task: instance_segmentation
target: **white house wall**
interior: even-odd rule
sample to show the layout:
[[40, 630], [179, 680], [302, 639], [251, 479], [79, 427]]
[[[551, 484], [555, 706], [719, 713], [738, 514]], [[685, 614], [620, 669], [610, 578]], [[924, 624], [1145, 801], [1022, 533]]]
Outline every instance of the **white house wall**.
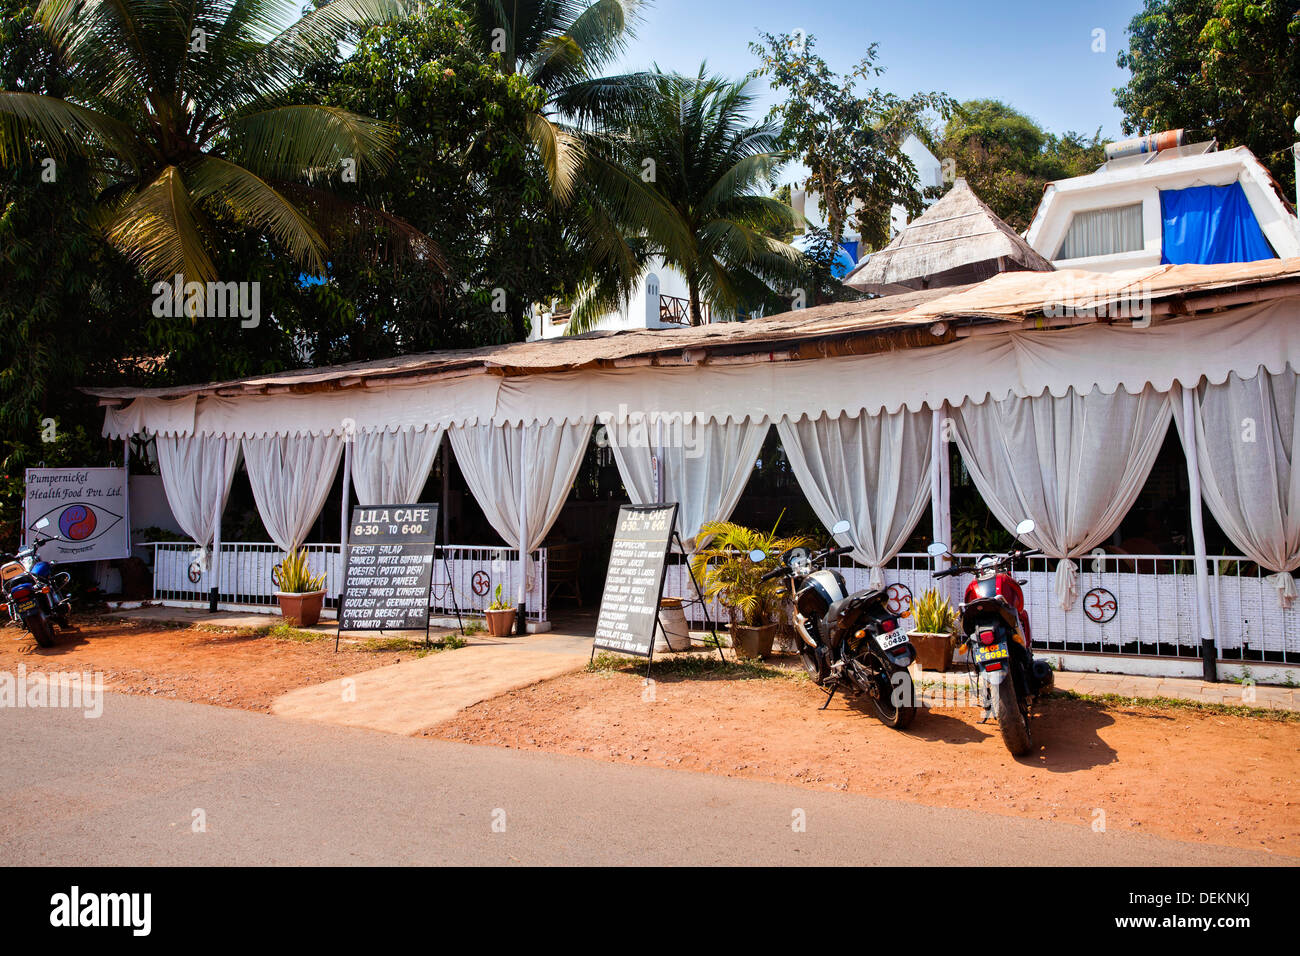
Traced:
[[[635, 329], [677, 327], [659, 320], [658, 294], [686, 299], [690, 297], [686, 278], [676, 269], [655, 258], [623, 309], [603, 315], [592, 328], [593, 331], [621, 331]], [[549, 314], [533, 320], [533, 327], [528, 340], [557, 338], [565, 334], [567, 322], [552, 322]], [[659, 291], [657, 296], [648, 294], [647, 285], [658, 281]]]
[[[1264, 169], [1247, 151], [1237, 149], [1105, 171], [1048, 184], [1038, 210], [1026, 236], [1029, 245], [1060, 269], [1081, 269], [1104, 273], [1161, 264], [1163, 224], [1159, 192], [1206, 185], [1225, 186], [1240, 181], [1261, 229], [1280, 258], [1300, 256], [1300, 241], [1295, 218], [1288, 213], [1275, 193]], [[1138, 203], [1143, 205], [1143, 249], [1111, 255], [1069, 259], [1055, 259], [1075, 214]]]

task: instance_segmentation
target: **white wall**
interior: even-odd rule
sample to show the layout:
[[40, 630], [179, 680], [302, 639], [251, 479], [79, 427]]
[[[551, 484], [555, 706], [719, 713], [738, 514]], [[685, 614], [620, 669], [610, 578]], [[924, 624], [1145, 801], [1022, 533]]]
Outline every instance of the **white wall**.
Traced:
[[[675, 327], [670, 323], [664, 323], [659, 320], [659, 295], [689, 299], [689, 290], [685, 277], [676, 269], [663, 263], [662, 259], [654, 258], [630, 299], [619, 311], [606, 314], [592, 327], [592, 331], [619, 331], [637, 329]], [[529, 340], [557, 338], [565, 334], [568, 321], [554, 321], [549, 311], [540, 317], [533, 317]], [[652, 288], [657, 283], [658, 293]], [[708, 321], [706, 305], [705, 321]]]

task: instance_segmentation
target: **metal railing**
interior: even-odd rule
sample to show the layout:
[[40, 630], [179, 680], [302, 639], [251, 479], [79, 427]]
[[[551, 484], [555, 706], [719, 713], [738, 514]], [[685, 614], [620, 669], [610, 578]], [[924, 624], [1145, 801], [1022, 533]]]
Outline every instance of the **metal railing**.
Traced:
[[[517, 548], [451, 545], [443, 547], [435, 561], [431, 577], [430, 608], [440, 614], [453, 615], [457, 604], [462, 614], [478, 617], [492, 600], [498, 583], [502, 585], [502, 595], [512, 601], [516, 600], [520, 569]], [[271, 570], [285, 557], [282, 550], [273, 543], [222, 542], [219, 566], [219, 599], [221, 603], [262, 609], [276, 606]], [[162, 602], [207, 602], [211, 585], [206, 563], [212, 559], [187, 542], [154, 542], [153, 599]], [[326, 607], [336, 608], [344, 570], [341, 544], [305, 544], [312, 572], [326, 574]], [[547, 620], [547, 552], [544, 547], [531, 553], [527, 581], [527, 617], [534, 620]]]
[[690, 305], [689, 300], [685, 298], [660, 294], [660, 322], [684, 325], [690, 325]]
[[[1201, 653], [1194, 557], [1185, 555], [1109, 554], [1076, 558], [1078, 596], [1068, 609], [1062, 609], [1055, 593], [1057, 559], [1035, 556], [1017, 568], [1016, 577], [1022, 579], [1035, 647], [1050, 651], [1197, 659]], [[1300, 600], [1291, 608], [1281, 606], [1276, 586], [1266, 579], [1272, 574], [1241, 557], [1227, 556], [1209, 559], [1210, 610], [1220, 660], [1300, 664]], [[922, 553], [899, 553], [883, 572], [891, 609], [910, 619], [910, 602], [933, 587], [957, 606], [970, 577], [934, 579], [933, 559]], [[695, 595], [684, 565], [669, 563], [664, 594], [691, 600]], [[847, 555], [830, 562], [843, 575], [850, 590], [865, 589], [870, 581], [869, 570], [854, 563]], [[697, 604], [686, 603], [685, 611], [694, 625], [705, 619]], [[724, 623], [726, 612], [714, 601], [709, 611]], [[958, 554], [958, 561], [977, 559], [976, 554]]]

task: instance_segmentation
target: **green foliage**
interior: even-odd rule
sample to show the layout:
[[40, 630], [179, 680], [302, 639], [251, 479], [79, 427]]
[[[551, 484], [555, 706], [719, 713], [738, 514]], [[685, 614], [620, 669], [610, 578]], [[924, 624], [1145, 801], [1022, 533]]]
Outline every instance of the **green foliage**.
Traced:
[[[707, 522], [701, 527], [700, 538], [708, 538], [707, 544], [697, 549], [690, 559], [691, 569], [699, 581], [706, 600], [716, 598], [727, 608], [732, 624], [755, 626], [779, 622], [784, 604], [782, 583], [779, 579], [763, 582], [761, 577], [779, 566], [779, 555], [791, 548], [811, 545], [810, 539], [802, 536], [778, 537], [775, 528], [766, 533], [729, 522]], [[749, 553], [759, 549], [768, 556], [761, 562], [752, 562]]]
[[931, 588], [912, 604], [912, 616], [915, 630], [922, 633], [933, 634], [956, 634], [957, 618], [952, 605], [935, 590]]
[[929, 145], [955, 177], [964, 177], [977, 195], [1017, 232], [1029, 227], [1047, 182], [1092, 173], [1104, 160], [1104, 147], [1099, 130], [1090, 138], [1071, 131], [1059, 137], [1043, 130], [1035, 121], [999, 100], [968, 100], [956, 106], [940, 134], [929, 134]]
[[323, 590], [325, 581], [325, 574], [314, 575], [310, 569], [307, 549], [301, 548], [287, 554], [279, 566], [272, 573], [273, 582], [280, 591], [287, 593], [307, 593]]
[[691, 325], [701, 324], [706, 301], [715, 319], [734, 315], [765, 300], [775, 288], [790, 289], [806, 271], [802, 255], [772, 235], [793, 228], [795, 216], [788, 205], [770, 196], [772, 179], [785, 158], [777, 147], [778, 131], [773, 124], [753, 124], [750, 113], [754, 98], [746, 84], [711, 75], [702, 67], [694, 77], [654, 70], [647, 76], [645, 89], [621, 122], [626, 134], [602, 140], [599, 155], [623, 171], [621, 180], [603, 182], [610, 194], [627, 184], [639, 201], [610, 217], [621, 225], [634, 266], [628, 274], [612, 268], [585, 289], [569, 325], [572, 331], [585, 331], [597, 318], [627, 298], [630, 279], [643, 275], [652, 257], [661, 259], [681, 272], [687, 281]]
[[880, 76], [885, 70], [878, 63], [878, 44], [871, 44], [860, 61], [845, 75], [836, 74], [814, 50], [815, 38], [763, 32], [759, 43], [749, 44], [762, 63], [754, 75], [768, 77], [772, 87], [787, 98], [772, 109], [771, 117], [782, 124], [781, 143], [810, 170], [804, 188], [818, 192], [830, 235], [838, 245], [851, 215], [863, 241], [869, 248], [880, 249], [892, 239], [890, 219], [894, 203], [902, 205], [912, 217], [922, 212], [923, 200], [914, 165], [901, 148], [907, 134], [921, 131], [926, 113], [934, 111], [947, 116], [953, 101], [943, 93], [918, 93], [906, 98], [875, 88], [859, 91], [859, 82]]
[[1287, 148], [1297, 139], [1292, 125], [1300, 111], [1300, 2], [1296, 0], [1147, 0], [1129, 24], [1129, 47], [1118, 54], [1117, 64], [1131, 73], [1128, 83], [1115, 90], [1116, 104], [1124, 113], [1123, 132], [1143, 134], [1170, 128], [1186, 128], [1193, 141], [1215, 137], [1223, 147], [1247, 146], [1267, 167], [1289, 197], [1295, 195], [1294, 162]]
[[497, 584], [495, 588], [493, 601], [488, 605], [487, 610], [497, 611], [506, 610], [513, 610], [514, 606], [509, 600], [503, 596], [503, 589], [501, 584]]

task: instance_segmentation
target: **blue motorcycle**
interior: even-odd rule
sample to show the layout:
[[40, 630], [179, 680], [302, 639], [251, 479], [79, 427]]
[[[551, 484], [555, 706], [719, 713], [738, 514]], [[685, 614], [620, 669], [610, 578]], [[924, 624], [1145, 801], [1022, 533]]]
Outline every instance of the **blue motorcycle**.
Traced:
[[[65, 630], [69, 627], [68, 615], [71, 609], [71, 603], [65, 592], [71, 580], [69, 573], [57, 571], [53, 562], [39, 558], [39, 548], [55, 539], [37, 537], [30, 545], [11, 557], [0, 556], [0, 595], [6, 604], [11, 620], [30, 632], [40, 647], [51, 647], [55, 643], [52, 621]], [[42, 520], [36, 527], [44, 527], [48, 522]]]

